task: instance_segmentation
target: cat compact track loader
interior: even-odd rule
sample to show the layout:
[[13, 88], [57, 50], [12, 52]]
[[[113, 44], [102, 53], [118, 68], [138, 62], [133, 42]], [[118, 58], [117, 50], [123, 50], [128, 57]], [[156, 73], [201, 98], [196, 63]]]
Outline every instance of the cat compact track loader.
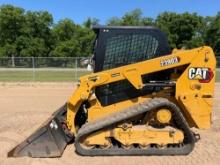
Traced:
[[188, 154], [193, 150], [195, 143], [200, 137], [193, 132], [191, 128], [206, 129], [211, 127], [216, 60], [215, 56], [211, 48], [206, 46], [189, 50], [180, 50], [174, 49], [171, 53], [166, 37], [159, 29], [152, 27], [120, 27], [94, 26], [93, 28], [97, 35], [94, 47], [94, 52], [93, 63], [94, 73], [89, 74], [80, 78], [78, 86], [69, 99], [67, 103], [58, 110], [33, 134], [23, 142], [9, 152], [7, 156], [14, 157], [24, 156], [37, 157], [57, 157], [61, 156], [67, 144], [74, 143], [76, 152], [81, 155], [90, 156], [109, 155], [107, 156], [122, 155], [184, 155]]

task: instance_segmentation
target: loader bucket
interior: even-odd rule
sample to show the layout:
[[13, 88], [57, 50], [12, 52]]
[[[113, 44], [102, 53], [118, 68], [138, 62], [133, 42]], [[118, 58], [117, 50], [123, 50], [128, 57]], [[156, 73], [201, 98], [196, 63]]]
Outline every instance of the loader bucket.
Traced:
[[62, 121], [65, 117], [66, 113], [66, 105], [64, 105], [54, 113], [53, 114], [40, 128], [29, 137], [20, 144], [13, 149], [8, 153], [8, 157], [18, 157], [22, 156], [37, 157], [60, 157], [62, 154], [67, 144], [70, 140], [70, 139], [65, 133], [63, 128]]

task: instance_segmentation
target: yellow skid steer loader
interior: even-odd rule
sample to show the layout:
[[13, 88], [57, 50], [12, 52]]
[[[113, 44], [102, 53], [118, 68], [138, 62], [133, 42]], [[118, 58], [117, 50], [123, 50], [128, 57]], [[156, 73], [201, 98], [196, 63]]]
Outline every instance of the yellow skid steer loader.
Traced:
[[184, 155], [188, 154], [192, 151], [199, 136], [192, 132], [192, 126], [201, 129], [205, 129], [210, 128], [212, 119], [213, 96], [214, 90], [216, 60], [212, 49], [206, 46], [189, 50], [170, 50], [166, 37], [159, 29], [152, 27], [134, 27], [94, 26], [93, 28], [97, 35], [94, 47], [93, 67], [94, 73], [89, 74], [81, 77], [77, 88], [64, 106], [58, 110], [45, 122], [43, 126], [23, 142], [9, 152], [7, 156], [17, 157], [21, 156], [40, 157], [57, 157], [61, 156], [67, 144], [74, 143], [76, 152], [81, 155], [92, 156], [109, 155], [107, 156], [122, 155]]

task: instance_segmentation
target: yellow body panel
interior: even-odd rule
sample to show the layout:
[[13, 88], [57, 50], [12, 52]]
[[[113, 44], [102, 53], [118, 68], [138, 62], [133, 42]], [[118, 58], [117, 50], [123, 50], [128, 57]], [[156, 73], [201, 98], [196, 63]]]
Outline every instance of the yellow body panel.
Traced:
[[[189, 68], [208, 68], [215, 73], [215, 68], [216, 62], [214, 54], [210, 47], [200, 47], [200, 48], [189, 50], [176, 50], [170, 55], [164, 56], [141, 62], [120, 67], [88, 75], [81, 77], [79, 86], [75, 93], [71, 96], [68, 102], [67, 117], [67, 125], [73, 134], [77, 134], [77, 128], [75, 125], [75, 118], [80, 106], [83, 101], [89, 101], [92, 105], [88, 111], [88, 121], [96, 120], [101, 117], [107, 116], [109, 114], [141, 102], [147, 99], [161, 95], [161, 93], [152, 93], [152, 95], [140, 97], [133, 99], [124, 101], [103, 107], [96, 98], [91, 99], [94, 93], [94, 89], [99, 86], [126, 79], [137, 89], [141, 89], [144, 85], [141, 80], [141, 76], [146, 74], [153, 73], [169, 69], [175, 68], [179, 69], [183, 68], [184, 70], [182, 74], [172, 74], [173, 80], [176, 84], [175, 96], [167, 99], [174, 101], [181, 109], [188, 123], [192, 126], [200, 128], [209, 128], [211, 123], [211, 116], [213, 101], [213, 96], [215, 76], [207, 83], [201, 83], [199, 78], [196, 77], [192, 79], [189, 78]], [[198, 69], [198, 74], [200, 73]]]
[[105, 146], [110, 145], [110, 143], [106, 137], [110, 137], [111, 136], [111, 132], [109, 131], [99, 131], [97, 132], [92, 134], [87, 137], [86, 140], [85, 140], [82, 142], [84, 146], [91, 146], [96, 145]]
[[117, 128], [115, 129], [114, 130], [114, 138], [116, 139], [124, 145], [127, 146], [134, 144], [140, 144], [143, 146], [145, 146], [151, 144], [157, 144], [163, 146], [163, 145], [172, 144], [177, 144], [183, 142], [184, 136], [182, 131], [178, 130], [171, 130], [164, 128], [166, 129], [142, 129], [138, 128], [130, 129], [126, 130], [126, 131], [121, 128]]
[[122, 128], [116, 128], [112, 130], [100, 131], [92, 134], [88, 136], [84, 142], [83, 142], [85, 146], [90, 146], [95, 145], [106, 146], [110, 145], [109, 142], [107, 138], [112, 137], [118, 141], [125, 146], [129, 146], [133, 144], [139, 144], [142, 146], [146, 146], [150, 144], [157, 144], [163, 146], [163, 145], [172, 144], [177, 144], [183, 142], [184, 136], [182, 131], [175, 129], [171, 128], [157, 129], [151, 128], [147, 128], [143, 125], [144, 126], [132, 127], [134, 128], [129, 128], [125, 130]]
[[200, 67], [209, 68], [215, 73], [216, 61], [214, 54], [211, 48], [205, 47], [205, 48], [197, 50], [197, 55], [192, 60], [190, 64], [184, 72], [178, 79], [176, 83], [176, 98], [180, 106], [184, 109], [185, 115], [192, 119], [193, 123], [191, 123], [191, 125], [199, 128], [210, 128], [211, 124], [211, 117], [213, 105], [215, 75], [214, 73], [213, 77], [209, 83], [200, 83], [198, 78], [196, 76], [194, 80], [189, 80], [188, 76], [188, 72], [190, 68], [194, 67], [202, 68]]

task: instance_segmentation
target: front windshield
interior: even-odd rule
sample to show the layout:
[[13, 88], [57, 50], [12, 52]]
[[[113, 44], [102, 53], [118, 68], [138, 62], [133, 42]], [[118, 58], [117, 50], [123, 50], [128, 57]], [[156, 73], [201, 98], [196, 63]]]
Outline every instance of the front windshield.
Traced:
[[154, 56], [158, 47], [158, 41], [153, 37], [149, 35], [145, 34], [125, 34], [121, 35], [117, 35], [107, 39], [105, 54], [103, 69], [104, 70], [113, 68], [133, 63], [149, 59], [154, 58]]

